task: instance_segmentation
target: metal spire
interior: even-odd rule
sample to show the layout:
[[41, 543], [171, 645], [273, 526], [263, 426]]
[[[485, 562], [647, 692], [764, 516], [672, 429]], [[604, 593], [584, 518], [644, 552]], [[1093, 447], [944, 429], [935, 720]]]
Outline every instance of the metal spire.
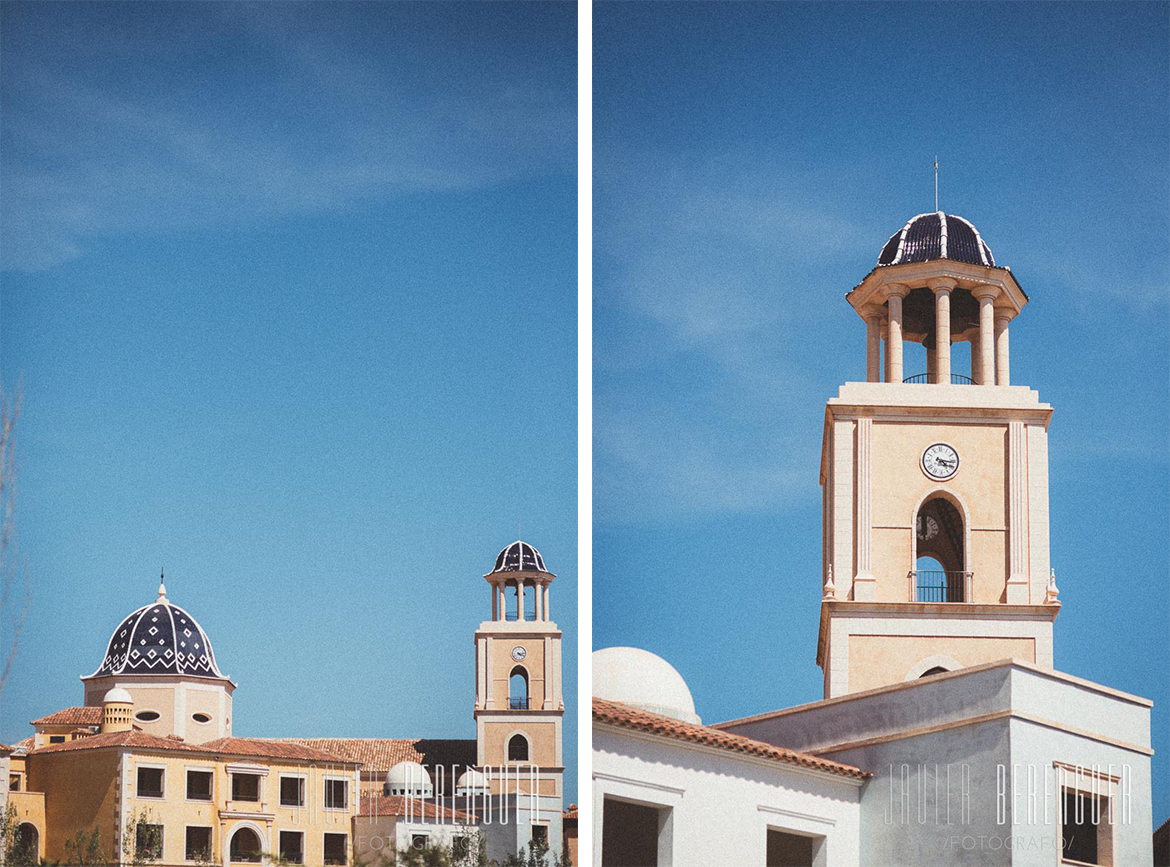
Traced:
[[938, 212], [939, 208], [938, 201], [938, 171], [939, 167], [937, 154], [934, 161], [935, 200], [935, 212]]

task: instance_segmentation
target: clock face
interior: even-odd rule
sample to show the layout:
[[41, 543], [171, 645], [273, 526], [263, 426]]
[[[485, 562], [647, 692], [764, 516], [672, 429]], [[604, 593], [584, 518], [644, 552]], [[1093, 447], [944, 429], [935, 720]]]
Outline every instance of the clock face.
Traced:
[[945, 480], [954, 476], [959, 468], [959, 457], [956, 450], [950, 445], [943, 443], [936, 443], [928, 447], [922, 455], [921, 464], [923, 470], [930, 478], [938, 480]]
[[515, 646], [511, 652], [511, 657], [518, 662], [523, 660], [526, 656], [526, 649], [522, 646]]

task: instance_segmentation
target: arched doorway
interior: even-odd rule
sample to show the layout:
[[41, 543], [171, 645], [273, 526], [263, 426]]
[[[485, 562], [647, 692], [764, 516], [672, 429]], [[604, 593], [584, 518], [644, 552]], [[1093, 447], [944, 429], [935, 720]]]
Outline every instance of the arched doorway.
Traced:
[[916, 561], [914, 566], [915, 582], [913, 600], [920, 602], [965, 602], [968, 596], [966, 565], [966, 532], [963, 515], [957, 505], [945, 496], [939, 494], [924, 499], [915, 516]]
[[36, 827], [29, 823], [21, 823], [16, 830], [11, 865], [34, 865], [39, 864], [39, 833]]

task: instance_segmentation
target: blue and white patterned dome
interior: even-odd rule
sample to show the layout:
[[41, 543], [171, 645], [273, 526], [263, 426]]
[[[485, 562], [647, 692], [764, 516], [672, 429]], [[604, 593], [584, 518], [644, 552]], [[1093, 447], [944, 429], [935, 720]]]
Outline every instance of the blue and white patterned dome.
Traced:
[[517, 540], [504, 548], [497, 557], [492, 572], [531, 571], [547, 572], [542, 556], [533, 546], [527, 543]]
[[91, 677], [110, 675], [150, 675], [169, 674], [226, 679], [217, 666], [211, 644], [204, 630], [190, 614], [172, 603], [166, 598], [164, 585], [160, 584], [158, 599], [152, 604], [139, 608], [123, 620], [113, 633], [101, 666]]

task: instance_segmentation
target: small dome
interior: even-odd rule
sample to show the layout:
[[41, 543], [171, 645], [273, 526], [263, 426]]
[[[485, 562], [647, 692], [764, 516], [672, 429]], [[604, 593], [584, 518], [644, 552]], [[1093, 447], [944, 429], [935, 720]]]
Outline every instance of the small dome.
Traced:
[[390, 768], [386, 776], [384, 790], [391, 795], [408, 795], [431, 796], [433, 792], [433, 787], [430, 775], [421, 764], [411, 761], [402, 761]]
[[503, 549], [497, 557], [492, 572], [532, 571], [547, 572], [542, 556], [533, 546], [522, 541], [517, 540]]
[[614, 647], [595, 651], [592, 655], [593, 671], [592, 692], [595, 697], [632, 705], [648, 711], [692, 723], [701, 723], [700, 717], [696, 714], [692, 695], [683, 678], [672, 666], [659, 656], [641, 649], [629, 647]]
[[203, 629], [191, 615], [168, 600], [165, 595], [165, 588], [160, 585], [158, 598], [155, 602], [135, 610], [115, 629], [100, 667], [91, 677], [111, 675], [148, 675], [171, 674], [226, 679], [217, 666], [211, 644]]
[[972, 223], [960, 217], [941, 212], [921, 214], [910, 220], [886, 242], [879, 256], [878, 265], [882, 266], [943, 259], [949, 259], [978, 265], [995, 266], [995, 261], [989, 249]]
[[129, 692], [121, 688], [113, 688], [107, 692], [103, 698], [103, 703], [123, 703], [132, 704], [133, 700]]
[[468, 768], [458, 779], [456, 786], [456, 795], [463, 795], [488, 791], [488, 781], [485, 774], [473, 768]]

